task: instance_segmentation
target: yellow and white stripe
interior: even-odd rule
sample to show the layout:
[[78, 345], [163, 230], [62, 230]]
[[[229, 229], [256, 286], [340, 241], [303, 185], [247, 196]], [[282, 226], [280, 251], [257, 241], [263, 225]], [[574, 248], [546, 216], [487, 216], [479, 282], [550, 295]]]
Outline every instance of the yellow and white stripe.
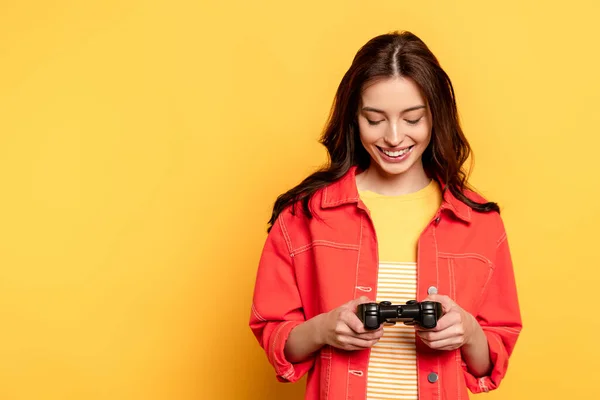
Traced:
[[[377, 344], [372, 347], [367, 377], [367, 400], [396, 399], [418, 399], [415, 339], [414, 327], [405, 325], [400, 322], [392, 326], [384, 326], [384, 335]], [[389, 301], [393, 304], [404, 304], [409, 300], [415, 299], [416, 293], [416, 263], [393, 263], [381, 262], [379, 269], [378, 280], [377, 301]]]

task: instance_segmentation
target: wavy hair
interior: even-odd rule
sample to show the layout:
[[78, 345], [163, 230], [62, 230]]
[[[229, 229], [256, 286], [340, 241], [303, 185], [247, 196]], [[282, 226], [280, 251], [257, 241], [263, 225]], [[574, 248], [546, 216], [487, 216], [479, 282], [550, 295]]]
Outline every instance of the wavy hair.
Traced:
[[279, 215], [286, 207], [302, 203], [303, 212], [310, 218], [309, 200], [315, 192], [343, 176], [355, 165], [364, 170], [370, 165], [370, 156], [360, 142], [357, 114], [362, 89], [366, 83], [376, 79], [396, 77], [407, 77], [417, 83], [426, 99], [432, 115], [432, 130], [431, 141], [422, 156], [423, 166], [427, 175], [444, 185], [443, 190], [449, 190], [458, 199], [479, 212], [499, 211], [498, 205], [493, 202], [478, 203], [464, 195], [466, 189], [472, 190], [467, 182], [468, 174], [463, 167], [472, 151], [459, 123], [454, 89], [450, 79], [434, 55], [422, 40], [412, 33], [397, 31], [372, 38], [360, 48], [338, 86], [327, 123], [319, 142], [327, 148], [329, 161], [325, 166], [313, 173], [292, 189], [278, 196], [274, 204], [268, 230], [270, 230]]

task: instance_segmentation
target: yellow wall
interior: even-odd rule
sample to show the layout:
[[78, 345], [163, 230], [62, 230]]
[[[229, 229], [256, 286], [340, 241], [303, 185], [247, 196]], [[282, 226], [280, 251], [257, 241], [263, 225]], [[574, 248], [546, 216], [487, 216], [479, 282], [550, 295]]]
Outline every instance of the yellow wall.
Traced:
[[482, 192], [504, 206], [521, 298], [525, 326], [504, 385], [486, 399], [598, 399], [598, 268], [598, 177], [600, 64], [597, 52], [599, 7], [594, 1], [548, 2], [415, 1], [209, 2], [106, 0], [96, 2], [59, 0], [0, 2], [0, 400], [44, 400], [301, 399], [302, 385], [279, 385], [247, 326], [254, 276], [273, 199], [326, 159], [317, 141], [338, 82], [359, 46], [373, 36], [394, 29], [411, 29], [429, 44], [454, 80], [466, 132], [477, 154], [473, 181]]

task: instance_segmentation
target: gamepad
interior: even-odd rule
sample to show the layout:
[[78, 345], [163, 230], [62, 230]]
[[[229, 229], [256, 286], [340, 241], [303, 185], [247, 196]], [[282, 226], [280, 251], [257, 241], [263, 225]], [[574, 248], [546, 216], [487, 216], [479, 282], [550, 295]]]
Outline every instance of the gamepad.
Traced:
[[360, 304], [357, 308], [357, 317], [363, 322], [365, 329], [370, 330], [377, 329], [383, 323], [391, 323], [402, 322], [407, 325], [412, 325], [416, 324], [427, 329], [435, 328], [439, 319], [443, 313], [442, 305], [438, 302], [428, 301], [418, 302], [414, 300], [410, 300], [404, 305], [393, 305], [388, 301], [383, 301], [379, 303], [368, 303]]

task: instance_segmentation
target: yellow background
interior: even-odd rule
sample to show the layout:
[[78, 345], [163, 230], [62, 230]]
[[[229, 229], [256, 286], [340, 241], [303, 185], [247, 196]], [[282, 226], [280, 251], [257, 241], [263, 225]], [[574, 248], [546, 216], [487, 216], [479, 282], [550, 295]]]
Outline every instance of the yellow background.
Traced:
[[512, 247], [525, 327], [501, 389], [483, 399], [598, 399], [599, 315], [598, 199], [600, 102], [598, 4], [590, 0], [558, 1], [319, 1], [287, 2], [127, 0], [79, 1], [1, 1], [0, 11], [0, 400], [83, 399], [87, 400], [302, 399], [303, 385], [276, 384], [270, 367], [247, 326], [255, 272], [273, 199], [326, 160], [317, 141], [338, 83], [358, 48], [372, 36], [396, 29], [410, 29], [427, 42], [454, 81], [464, 128], [475, 151], [474, 183], [482, 193], [501, 204]]

